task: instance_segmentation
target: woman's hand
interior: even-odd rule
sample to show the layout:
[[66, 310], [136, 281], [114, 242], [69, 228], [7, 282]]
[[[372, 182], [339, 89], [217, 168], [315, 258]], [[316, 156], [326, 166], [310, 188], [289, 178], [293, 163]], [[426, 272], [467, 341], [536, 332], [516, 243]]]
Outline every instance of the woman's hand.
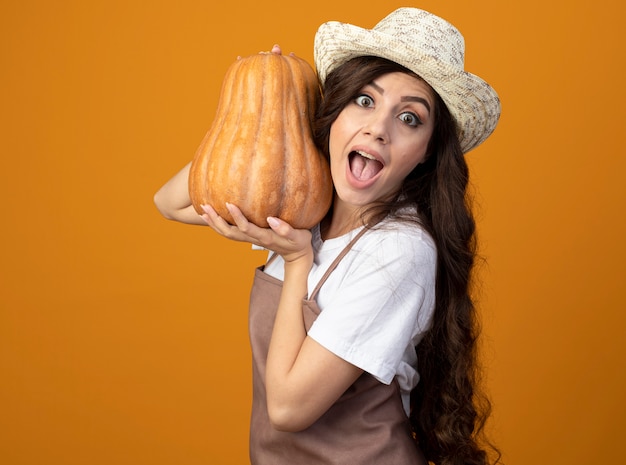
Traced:
[[304, 229], [295, 229], [286, 222], [270, 216], [267, 220], [270, 228], [261, 228], [248, 221], [242, 212], [237, 206], [227, 203], [226, 206], [236, 224], [232, 225], [219, 216], [211, 206], [207, 205], [201, 206], [206, 213], [200, 216], [209, 226], [219, 234], [231, 240], [249, 242], [273, 251], [282, 256], [286, 264], [298, 261], [308, 261], [310, 267], [313, 257], [311, 241], [311, 231]]
[[271, 53], [278, 54], [278, 55], [282, 54], [282, 51], [279, 45], [278, 44], [274, 44], [270, 52], [258, 52], [262, 54], [265, 53]]

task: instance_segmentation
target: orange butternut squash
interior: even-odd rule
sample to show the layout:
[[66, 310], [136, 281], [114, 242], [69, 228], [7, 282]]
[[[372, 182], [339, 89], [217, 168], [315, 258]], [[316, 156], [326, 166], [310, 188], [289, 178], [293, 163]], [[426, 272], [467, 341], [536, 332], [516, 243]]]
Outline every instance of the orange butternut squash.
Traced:
[[280, 218], [296, 228], [310, 228], [322, 219], [330, 207], [333, 189], [328, 162], [313, 142], [311, 125], [320, 94], [318, 80], [311, 66], [304, 60], [292, 54], [261, 53], [256, 55], [240, 58], [229, 67], [223, 81], [215, 119], [193, 158], [189, 176], [189, 193], [195, 209], [202, 214], [201, 204], [209, 204], [225, 219], [232, 224], [233, 220], [225, 206], [226, 202], [237, 205], [251, 223], [268, 228], [266, 217], [271, 216]]

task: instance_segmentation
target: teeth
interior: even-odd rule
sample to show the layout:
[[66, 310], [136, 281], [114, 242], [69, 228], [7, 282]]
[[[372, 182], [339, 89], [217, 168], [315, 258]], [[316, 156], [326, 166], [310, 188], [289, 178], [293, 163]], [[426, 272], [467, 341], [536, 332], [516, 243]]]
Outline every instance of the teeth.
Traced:
[[365, 152], [361, 151], [356, 151], [356, 153], [357, 153], [363, 157], [371, 160], [375, 160], [375, 157]]

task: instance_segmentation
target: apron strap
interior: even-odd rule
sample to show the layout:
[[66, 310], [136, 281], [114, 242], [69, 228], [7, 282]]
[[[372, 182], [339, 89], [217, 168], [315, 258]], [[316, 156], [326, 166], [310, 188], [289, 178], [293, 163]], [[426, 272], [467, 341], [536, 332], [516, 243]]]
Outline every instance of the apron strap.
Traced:
[[351, 249], [357, 241], [368, 229], [367, 227], [363, 227], [355, 236], [346, 246], [335, 259], [331, 264], [322, 277], [308, 298], [308, 300], [314, 300], [321, 287], [325, 282], [330, 275], [335, 269], [339, 263]]
[[279, 255], [279, 254], [273, 251], [272, 252], [272, 253], [268, 260], [266, 262], [264, 266], [267, 266], [275, 260]]

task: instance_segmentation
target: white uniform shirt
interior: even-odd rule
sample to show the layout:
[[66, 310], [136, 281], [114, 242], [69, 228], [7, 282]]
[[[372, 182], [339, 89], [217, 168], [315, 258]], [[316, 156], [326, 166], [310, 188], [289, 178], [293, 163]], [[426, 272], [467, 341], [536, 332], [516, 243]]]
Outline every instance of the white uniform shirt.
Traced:
[[[416, 369], [417, 361], [414, 346], [419, 342], [431, 323], [435, 300], [436, 249], [431, 237], [420, 227], [412, 224], [383, 221], [375, 229], [368, 231], [358, 240], [321, 287], [316, 299], [321, 312], [307, 334], [331, 352], [372, 375], [381, 382], [389, 385], [396, 376], [401, 389], [404, 407], [408, 415], [410, 392], [420, 379]], [[314, 263], [308, 277], [308, 289], [311, 293], [329, 266], [359, 230], [358, 229], [340, 237], [322, 241], [318, 226], [312, 230], [313, 235]], [[265, 272], [281, 280], [284, 278], [284, 262], [280, 256], [265, 268]]]

